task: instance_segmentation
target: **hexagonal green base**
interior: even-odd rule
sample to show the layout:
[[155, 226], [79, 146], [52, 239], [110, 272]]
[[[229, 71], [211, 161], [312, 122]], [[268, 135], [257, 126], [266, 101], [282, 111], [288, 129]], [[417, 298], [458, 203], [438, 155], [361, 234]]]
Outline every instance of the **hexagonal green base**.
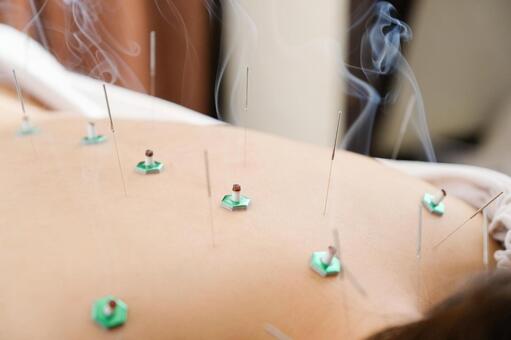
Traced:
[[320, 275], [324, 277], [337, 275], [341, 270], [341, 264], [338, 258], [335, 255], [330, 265], [328, 266], [324, 265], [321, 261], [326, 252], [314, 252], [311, 257], [310, 263], [310, 267], [316, 272]]
[[106, 141], [106, 137], [102, 135], [97, 135], [96, 137], [92, 138], [87, 137], [87, 136], [82, 138], [82, 144], [89, 145], [98, 144], [102, 143]]
[[221, 203], [222, 207], [232, 211], [235, 210], [243, 210], [247, 209], [250, 203], [251, 199], [247, 197], [243, 196], [240, 196], [240, 200], [239, 202], [235, 202], [230, 199], [232, 195], [228, 194], [230, 195], [225, 195], [222, 199]]
[[428, 193], [425, 193], [423, 197], [422, 202], [423, 206], [430, 212], [437, 215], [441, 216], [444, 214], [445, 210], [445, 206], [444, 202], [440, 202], [440, 204], [436, 205], [433, 204], [433, 202], [434, 196]]
[[143, 174], [156, 174], [161, 172], [163, 168], [163, 163], [155, 161], [154, 161], [153, 165], [149, 166], [145, 166], [145, 161], [140, 161], [136, 166], [135, 170], [140, 173]]
[[17, 135], [20, 136], [27, 136], [32, 135], [38, 132], [40, 130], [36, 129], [38, 128], [33, 127], [26, 129], [22, 129], [18, 130]]
[[[96, 322], [101, 326], [107, 329], [117, 327], [123, 325], [127, 321], [127, 317], [128, 307], [123, 301], [112, 296], [106, 296], [94, 302], [91, 312], [92, 319]], [[104, 314], [104, 309], [110, 300], [114, 300], [117, 304], [113, 314], [108, 316]]]

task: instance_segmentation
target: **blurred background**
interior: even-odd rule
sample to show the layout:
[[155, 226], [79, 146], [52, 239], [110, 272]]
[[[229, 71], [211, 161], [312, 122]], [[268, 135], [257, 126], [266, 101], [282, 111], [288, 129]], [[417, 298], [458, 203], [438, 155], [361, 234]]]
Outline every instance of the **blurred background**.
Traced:
[[299, 0], [0, 0], [0, 21], [24, 31], [37, 40], [69, 70], [140, 92], [150, 93], [149, 50], [150, 31], [156, 32], [156, 70], [154, 95], [207, 115], [238, 125], [321, 145], [333, 144], [339, 109], [343, 112], [344, 145], [347, 149], [377, 157], [463, 163], [484, 166], [511, 174], [511, 162], [508, 156], [508, 133], [511, 127], [511, 97], [508, 93], [511, 80], [511, 70], [506, 67], [511, 45], [507, 35], [510, 29], [511, 1], [454, 0], [372, 1], [324, 0], [314, 2]]

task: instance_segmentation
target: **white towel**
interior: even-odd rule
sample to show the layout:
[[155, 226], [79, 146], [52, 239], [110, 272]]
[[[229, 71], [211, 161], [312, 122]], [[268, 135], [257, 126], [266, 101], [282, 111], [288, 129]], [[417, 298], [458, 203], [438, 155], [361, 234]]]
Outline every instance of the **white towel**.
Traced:
[[[92, 78], [68, 71], [49, 53], [37, 42], [25, 34], [7, 25], [0, 24], [0, 41], [9, 48], [0, 49], [0, 82], [5, 81], [13, 83], [12, 71], [14, 68], [23, 91], [27, 92], [52, 109], [80, 114], [92, 120], [106, 118], [107, 114], [104, 95], [101, 82]], [[115, 119], [137, 119], [157, 121], [173, 121], [201, 125], [209, 125], [220, 124], [221, 122], [171, 102], [119, 87], [115, 85], [108, 85], [108, 92]]]
[[383, 159], [378, 160], [386, 165], [398, 169], [413, 176], [418, 177], [440, 188], [444, 188], [448, 193], [462, 200], [477, 209], [481, 207], [492, 198], [502, 191], [502, 195], [485, 209], [486, 214], [489, 220], [489, 231], [492, 237], [503, 244], [505, 250], [497, 250], [494, 255], [499, 268], [511, 268], [511, 178], [501, 173], [488, 169], [465, 165], [431, 163], [404, 161], [395, 161]]

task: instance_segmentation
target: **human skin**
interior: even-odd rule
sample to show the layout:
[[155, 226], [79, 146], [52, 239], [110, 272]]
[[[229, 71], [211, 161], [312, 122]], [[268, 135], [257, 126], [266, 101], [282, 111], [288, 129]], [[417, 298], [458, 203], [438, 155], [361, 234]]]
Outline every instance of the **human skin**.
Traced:
[[[244, 159], [244, 131], [231, 126], [201, 127], [167, 123], [115, 121], [120, 160], [127, 189], [126, 197], [108, 121], [97, 122], [97, 130], [109, 138], [103, 145], [82, 146], [79, 139], [85, 135], [86, 120], [62, 112], [48, 117], [42, 112], [33, 115], [41, 133], [28, 138], [15, 137], [20, 117], [12, 114], [0, 124], [3, 166], [0, 171], [0, 187], [4, 189], [0, 206], [0, 266], [3, 278], [0, 282], [0, 336], [7, 339], [271, 339], [264, 326], [270, 324], [294, 339], [358, 339], [387, 326], [418, 319], [428, 308], [454, 291], [469, 277], [482, 270], [482, 216], [477, 216], [435, 251], [432, 246], [474, 212], [474, 208], [448, 195], [445, 200], [446, 214], [441, 218], [424, 211], [421, 260], [416, 257], [419, 201], [425, 192], [436, 193], [439, 189], [389, 168], [368, 157], [338, 150], [334, 164], [327, 210], [323, 216], [331, 150], [248, 130], [245, 164]], [[114, 331], [104, 331], [90, 319], [91, 303], [96, 299], [111, 293], [128, 303], [128, 322]], [[339, 230], [343, 276], [323, 279], [308, 267], [311, 252], [325, 250], [333, 243], [332, 229]], [[240, 183], [243, 194], [253, 199], [248, 211], [231, 212], [220, 207], [220, 198], [229, 193], [234, 183]], [[145, 176], [134, 172], [134, 165], [143, 159], [146, 148], [154, 150], [154, 158], [166, 166], [161, 174]], [[203, 150], [208, 149], [212, 193], [210, 217]]]

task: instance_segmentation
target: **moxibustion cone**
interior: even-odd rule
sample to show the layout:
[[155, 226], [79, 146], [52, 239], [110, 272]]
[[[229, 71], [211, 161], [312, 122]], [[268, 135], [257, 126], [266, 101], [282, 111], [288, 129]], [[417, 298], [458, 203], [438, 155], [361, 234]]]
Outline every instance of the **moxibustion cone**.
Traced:
[[236, 203], [238, 203], [240, 202], [240, 198], [241, 186], [238, 184], [234, 184], [232, 190], [231, 200]]
[[21, 131], [27, 131], [31, 130], [32, 126], [31, 125], [30, 120], [28, 116], [24, 115], [22, 118], [21, 127]]
[[149, 149], [145, 151], [145, 166], [148, 167], [153, 165], [154, 164], [153, 157], [153, 151]]
[[117, 305], [117, 304], [115, 300], [110, 300], [104, 307], [103, 312], [105, 316], [111, 316], [114, 312]]
[[328, 266], [331, 264], [334, 257], [337, 251], [335, 247], [329, 245], [327, 253], [321, 258], [321, 262], [325, 265]]
[[442, 202], [446, 196], [446, 191], [444, 189], [440, 189], [442, 190], [433, 198], [432, 203], [436, 206]]
[[87, 129], [87, 138], [89, 139], [93, 139], [97, 137], [96, 129], [95, 127], [95, 123], [93, 122], [88, 122]]

